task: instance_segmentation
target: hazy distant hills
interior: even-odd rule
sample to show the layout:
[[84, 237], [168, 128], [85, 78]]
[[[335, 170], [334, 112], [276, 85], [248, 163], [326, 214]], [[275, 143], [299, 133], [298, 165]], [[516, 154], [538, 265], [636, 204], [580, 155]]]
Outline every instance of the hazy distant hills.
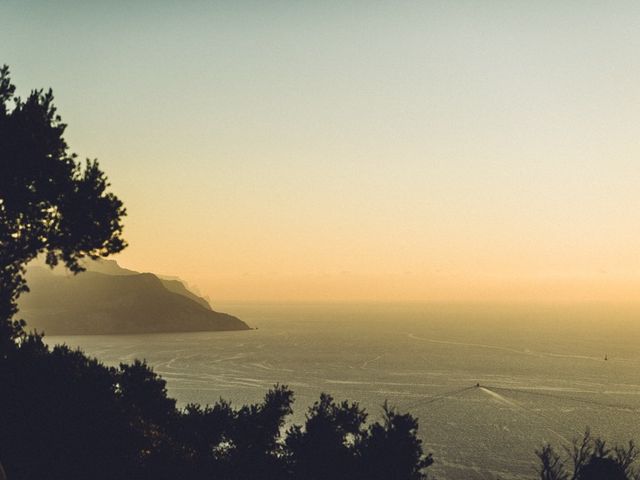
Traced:
[[[167, 290], [187, 297], [202, 305], [207, 309], [211, 310], [209, 303], [206, 299], [199, 296], [189, 290], [182, 281], [175, 277], [171, 277], [157, 276]], [[140, 272], [135, 271], [121, 267], [115, 260], [104, 260], [92, 261], [85, 264], [88, 271], [111, 275], [140, 275]]]
[[114, 260], [87, 263], [87, 271], [78, 275], [61, 274], [39, 266], [30, 267], [27, 275], [30, 292], [20, 298], [20, 317], [28, 321], [28, 328], [43, 331], [49, 335], [90, 334], [119, 334], [142, 333], [243, 330], [250, 329], [244, 322], [233, 316], [213, 311], [206, 300], [187, 289], [179, 279], [162, 279], [152, 273], [141, 273], [121, 268]]

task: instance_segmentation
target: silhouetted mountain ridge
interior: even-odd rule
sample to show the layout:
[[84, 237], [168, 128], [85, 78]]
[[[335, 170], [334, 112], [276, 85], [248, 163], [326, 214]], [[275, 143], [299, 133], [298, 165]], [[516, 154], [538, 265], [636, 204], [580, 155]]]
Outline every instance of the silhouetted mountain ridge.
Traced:
[[[198, 295], [189, 289], [183, 281], [177, 277], [172, 277], [160, 275], [156, 275], [167, 289], [173, 292], [187, 297], [195, 301], [210, 310], [211, 308], [208, 300]], [[90, 271], [112, 275], [137, 275], [143, 273], [121, 267], [115, 260], [105, 259], [100, 259], [95, 261], [89, 261], [84, 263], [85, 268]]]
[[20, 303], [21, 314], [31, 327], [51, 335], [74, 334], [116, 334], [203, 331], [244, 330], [250, 329], [244, 322], [233, 316], [211, 310], [207, 301], [189, 291], [180, 280], [163, 280], [151, 273], [140, 273], [121, 268], [116, 262], [110, 263], [102, 261], [96, 266], [88, 264], [87, 271], [78, 275], [63, 275], [37, 266], [29, 268], [28, 277], [30, 292], [22, 296]]

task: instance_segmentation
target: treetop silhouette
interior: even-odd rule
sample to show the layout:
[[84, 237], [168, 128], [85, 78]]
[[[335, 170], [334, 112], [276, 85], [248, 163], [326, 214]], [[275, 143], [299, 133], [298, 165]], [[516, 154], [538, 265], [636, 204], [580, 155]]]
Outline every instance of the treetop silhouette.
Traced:
[[357, 404], [337, 403], [326, 394], [308, 412], [305, 425], [285, 429], [286, 419], [292, 412], [293, 392], [281, 384], [268, 391], [261, 403], [233, 408], [223, 399], [211, 406], [189, 405], [181, 410], [167, 394], [166, 383], [142, 361], [111, 367], [63, 345], [49, 348], [39, 333], [25, 333], [23, 321], [14, 321], [19, 294], [27, 290], [24, 265], [41, 254], [51, 268], [60, 262], [76, 273], [83, 270], [79, 262], [83, 257], [98, 258], [124, 249], [121, 221], [126, 212], [120, 200], [108, 191], [107, 179], [95, 160], [80, 164], [63, 139], [65, 126], [56, 112], [51, 91], [33, 90], [25, 101], [16, 96], [6, 65], [0, 69], [0, 390], [0, 457], [10, 480], [104, 480], [122, 478], [133, 480], [211, 480], [313, 480], [317, 479], [386, 480], [390, 471], [397, 480], [422, 480], [432, 459], [424, 455], [415, 419], [386, 408], [384, 422], [365, 425], [367, 415]]
[[96, 159], [78, 162], [76, 154], [70, 152], [63, 135], [66, 128], [53, 103], [53, 91], [33, 90], [25, 100], [15, 94], [15, 87], [11, 82], [9, 68], [5, 65], [0, 70], [0, 323], [0, 339], [14, 338], [21, 333], [24, 323], [11, 320], [17, 311], [16, 302], [21, 293], [28, 290], [24, 276], [26, 263], [44, 253], [46, 263], [52, 267], [61, 262], [76, 273], [82, 270], [79, 260], [85, 257], [96, 258], [121, 251], [127, 245], [122, 237], [122, 217], [126, 215], [122, 202], [108, 190], [109, 184]]

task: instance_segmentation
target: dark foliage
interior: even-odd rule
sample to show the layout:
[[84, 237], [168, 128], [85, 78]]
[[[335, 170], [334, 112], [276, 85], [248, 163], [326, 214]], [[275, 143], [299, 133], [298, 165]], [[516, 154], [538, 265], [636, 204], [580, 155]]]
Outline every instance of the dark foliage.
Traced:
[[257, 480], [378, 479], [418, 480], [426, 477], [422, 470], [432, 463], [431, 457], [425, 457], [417, 433], [417, 422], [411, 415], [399, 413], [385, 406], [383, 421], [367, 426], [365, 413], [356, 403], [337, 403], [326, 394], [310, 408], [304, 425], [285, 428], [286, 417], [292, 413], [293, 394], [286, 386], [276, 386], [268, 391], [262, 403], [235, 408], [222, 400], [211, 406], [189, 405], [179, 410], [167, 395], [165, 382], [142, 361], [112, 369], [64, 345], [49, 349], [39, 336], [29, 335], [9, 354], [0, 359], [0, 383], [3, 393], [0, 398], [0, 450], [4, 466], [10, 480], [61, 479], [202, 479]]
[[409, 414], [400, 414], [385, 406], [384, 422], [366, 426], [367, 414], [356, 404], [336, 403], [326, 394], [308, 412], [305, 425], [285, 429], [286, 417], [292, 413], [293, 394], [286, 386], [274, 386], [261, 403], [234, 408], [222, 399], [212, 406], [189, 405], [181, 410], [167, 395], [166, 384], [143, 361], [112, 368], [65, 346], [46, 347], [40, 334], [26, 334], [23, 321], [14, 321], [17, 297], [27, 289], [24, 277], [25, 265], [41, 253], [51, 267], [62, 261], [72, 272], [82, 271], [79, 261], [86, 256], [94, 259], [123, 249], [121, 217], [126, 213], [120, 201], [107, 190], [107, 180], [95, 161], [88, 161], [82, 169], [62, 137], [65, 127], [54, 108], [52, 92], [33, 91], [25, 101], [15, 97], [7, 66], [0, 71], [0, 456], [9, 480], [122, 480], [217, 479], [230, 480], [377, 479], [418, 480], [426, 477], [421, 471], [431, 463], [431, 457], [424, 457], [421, 442], [417, 437], [417, 421]]
[[564, 456], [557, 453], [551, 445], [546, 445], [540, 450], [536, 452], [540, 462], [538, 470], [540, 480], [640, 480], [640, 473], [633, 467], [640, 453], [632, 441], [625, 447], [617, 446], [612, 449], [608, 448], [604, 440], [597, 438], [593, 438], [588, 428], [581, 439], [574, 439], [571, 448], [564, 448]]
[[[24, 100], [15, 95], [15, 88], [10, 79], [8, 66], [0, 68], [0, 336], [4, 342], [21, 334], [23, 323], [11, 321], [16, 312], [16, 302], [19, 295], [28, 289], [24, 280], [25, 265], [41, 253], [50, 267], [62, 262], [71, 270], [77, 272], [82, 270], [79, 260], [86, 256], [96, 258], [120, 251], [126, 246], [121, 236], [122, 228], [121, 219], [126, 213], [119, 199], [107, 191], [108, 183], [97, 162], [88, 160], [82, 167], [75, 154], [69, 152], [63, 136], [66, 126], [56, 112], [51, 91], [35, 90]], [[0, 349], [11, 347], [5, 343]]]
[[355, 403], [344, 402], [336, 404], [331, 396], [324, 394], [310, 409], [304, 426], [295, 426], [289, 430], [285, 441], [286, 451], [290, 459], [290, 470], [294, 479], [298, 480], [343, 479], [405, 479], [417, 480], [427, 478], [423, 470], [434, 462], [430, 456], [424, 456], [421, 442], [417, 435], [418, 424], [415, 418], [408, 414], [401, 414], [384, 404], [382, 423], [376, 422], [367, 428], [365, 422], [367, 418], [366, 412]]

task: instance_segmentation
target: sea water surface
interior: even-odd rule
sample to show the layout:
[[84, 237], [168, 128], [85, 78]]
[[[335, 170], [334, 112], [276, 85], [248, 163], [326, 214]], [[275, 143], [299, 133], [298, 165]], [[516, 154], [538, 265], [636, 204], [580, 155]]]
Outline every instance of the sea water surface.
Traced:
[[586, 426], [614, 443], [640, 438], [640, 319], [636, 309], [614, 311], [606, 306], [534, 308], [530, 307], [402, 305], [260, 305], [219, 305], [216, 309], [235, 314], [257, 329], [250, 331], [144, 335], [47, 337], [48, 342], [75, 346], [111, 365], [143, 358], [168, 381], [168, 392], [182, 405], [191, 402], [212, 403], [222, 397], [236, 405], [260, 401], [267, 389], [277, 383], [286, 384], [296, 392], [294, 422], [302, 422], [307, 408], [325, 391], [339, 400], [357, 401], [377, 420], [384, 401], [417, 415], [425, 450], [433, 453], [436, 463], [428, 470], [440, 479], [535, 479], [535, 449], [548, 442], [560, 447], [582, 433]]

